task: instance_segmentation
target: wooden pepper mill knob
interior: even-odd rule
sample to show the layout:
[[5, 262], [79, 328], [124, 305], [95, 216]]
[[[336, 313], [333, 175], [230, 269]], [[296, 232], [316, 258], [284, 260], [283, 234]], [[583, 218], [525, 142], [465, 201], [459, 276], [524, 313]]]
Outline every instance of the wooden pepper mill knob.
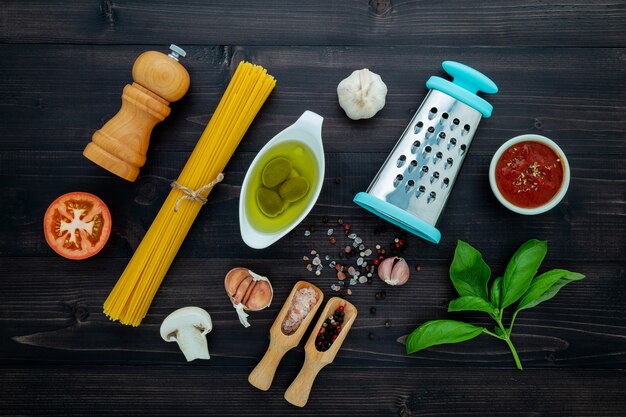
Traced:
[[170, 113], [169, 103], [177, 101], [185, 95], [189, 87], [190, 80], [188, 72], [178, 61], [178, 57], [186, 55], [185, 51], [175, 45], [170, 45], [171, 53], [167, 55], [156, 51], [148, 51], [141, 54], [134, 63], [132, 73], [134, 82], [125, 86], [122, 96], [122, 105], [118, 113], [99, 130], [93, 134], [92, 141], [86, 146], [83, 155], [95, 163], [115, 174], [131, 182], [136, 180], [140, 169], [145, 163], [152, 129], [158, 123], [166, 118]]

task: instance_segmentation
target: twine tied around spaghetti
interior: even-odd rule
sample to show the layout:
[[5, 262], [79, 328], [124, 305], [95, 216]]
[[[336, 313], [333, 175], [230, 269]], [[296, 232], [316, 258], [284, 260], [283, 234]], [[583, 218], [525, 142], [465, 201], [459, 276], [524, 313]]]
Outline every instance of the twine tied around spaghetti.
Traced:
[[181, 201], [186, 199], [188, 200], [197, 202], [203, 205], [207, 204], [207, 198], [202, 195], [202, 193], [212, 188], [224, 179], [223, 173], [219, 173], [215, 179], [209, 183], [204, 185], [196, 190], [193, 190], [175, 181], [171, 182], [171, 187], [179, 190], [183, 192], [183, 194], [176, 202], [174, 208], [174, 212], [177, 212]]

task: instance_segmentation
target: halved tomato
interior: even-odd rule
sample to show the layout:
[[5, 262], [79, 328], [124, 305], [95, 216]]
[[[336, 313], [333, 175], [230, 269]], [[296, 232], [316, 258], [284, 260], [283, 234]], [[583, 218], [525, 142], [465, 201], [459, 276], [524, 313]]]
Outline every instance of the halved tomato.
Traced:
[[72, 192], [58, 197], [47, 209], [44, 219], [44, 233], [47, 242], [56, 253], [68, 259], [79, 260], [90, 257], [98, 253], [105, 245], [110, 235], [111, 229], [111, 216], [108, 208], [101, 199], [92, 194], [84, 192]]

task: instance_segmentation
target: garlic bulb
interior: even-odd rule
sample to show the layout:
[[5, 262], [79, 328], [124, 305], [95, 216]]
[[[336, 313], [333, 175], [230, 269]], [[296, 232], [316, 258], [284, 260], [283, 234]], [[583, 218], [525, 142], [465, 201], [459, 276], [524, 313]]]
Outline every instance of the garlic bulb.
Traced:
[[372, 72], [367, 69], [355, 70], [349, 77], [340, 82], [337, 88], [339, 103], [348, 117], [354, 120], [365, 119], [371, 118], [380, 110], [384, 107], [387, 91], [387, 87], [378, 74]]

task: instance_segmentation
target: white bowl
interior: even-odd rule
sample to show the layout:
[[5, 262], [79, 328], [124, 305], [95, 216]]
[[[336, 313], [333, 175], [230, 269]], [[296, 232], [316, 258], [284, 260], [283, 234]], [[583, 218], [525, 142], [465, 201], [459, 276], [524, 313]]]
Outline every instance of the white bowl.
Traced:
[[[553, 208], [560, 202], [567, 192], [570, 180], [570, 169], [568, 161], [565, 154], [559, 146], [553, 141], [546, 137], [534, 134], [525, 134], [513, 138], [504, 143], [496, 152], [491, 161], [489, 169], [489, 179], [491, 188], [495, 196], [502, 205], [514, 212], [525, 215], [534, 215], [543, 213]], [[523, 208], [515, 205], [506, 200], [500, 192], [496, 183], [495, 173], [497, 162], [505, 151], [512, 146], [518, 143], [529, 141], [541, 143], [549, 147], [557, 153], [562, 163], [564, 172], [561, 187], [554, 197], [542, 206], [531, 208]]]
[[[323, 183], [325, 172], [325, 161], [321, 133], [323, 117], [311, 111], [305, 111], [296, 122], [279, 133], [268, 142], [259, 152], [251, 164], [247, 172], [242, 185], [239, 204], [239, 213], [240, 229], [242, 238], [247, 245], [256, 249], [263, 249], [274, 243], [287, 234], [301, 222], [309, 213], [318, 199]], [[308, 204], [296, 219], [279, 230], [271, 232], [261, 231], [251, 223], [246, 206], [246, 198], [251, 180], [251, 176], [260, 160], [270, 149], [283, 142], [300, 142], [311, 150], [316, 163], [318, 176], [317, 183], [312, 196]]]

